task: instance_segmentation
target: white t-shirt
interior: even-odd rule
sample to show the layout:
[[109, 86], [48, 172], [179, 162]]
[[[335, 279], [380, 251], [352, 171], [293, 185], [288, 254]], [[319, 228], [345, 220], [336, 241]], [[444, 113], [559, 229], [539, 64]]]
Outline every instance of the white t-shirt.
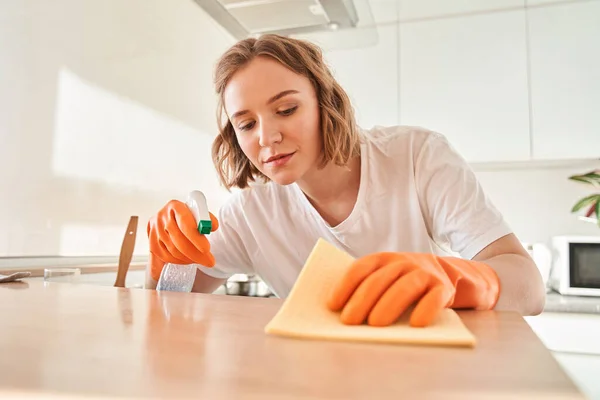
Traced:
[[282, 186], [272, 182], [254, 185], [250, 188], [236, 192], [217, 213], [219, 229], [207, 236], [217, 264], [212, 268], [196, 265], [200, 270], [213, 277], [226, 278], [238, 273], [258, 275], [278, 297], [286, 298], [309, 254], [320, 237], [357, 258], [374, 252], [389, 251], [427, 252], [443, 256], [452, 255], [470, 259], [494, 240], [511, 233], [511, 229], [484, 193], [470, 167], [441, 134], [417, 127], [395, 126], [362, 130], [360, 187], [356, 204], [350, 215], [339, 225], [332, 227], [322, 219], [296, 184]]

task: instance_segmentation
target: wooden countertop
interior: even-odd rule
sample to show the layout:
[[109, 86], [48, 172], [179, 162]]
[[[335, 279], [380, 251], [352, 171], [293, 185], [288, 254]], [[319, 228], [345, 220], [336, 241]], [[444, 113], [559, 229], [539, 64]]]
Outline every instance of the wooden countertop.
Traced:
[[262, 330], [281, 305], [281, 299], [256, 298], [180, 293], [71, 284], [25, 281], [20, 283], [0, 284], [0, 398], [35, 398], [137, 399], [141, 398], [198, 399], [470, 399], [583, 399], [582, 395], [522, 318], [512, 313], [464, 311], [459, 314], [479, 340], [475, 349], [352, 343], [289, 339], [265, 335]]

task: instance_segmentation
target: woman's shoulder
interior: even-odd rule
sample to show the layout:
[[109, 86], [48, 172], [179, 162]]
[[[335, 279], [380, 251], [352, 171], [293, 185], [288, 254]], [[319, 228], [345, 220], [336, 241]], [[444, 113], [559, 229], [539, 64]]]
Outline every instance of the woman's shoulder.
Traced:
[[418, 126], [403, 125], [381, 126], [377, 125], [369, 129], [365, 129], [361, 130], [361, 136], [364, 144], [370, 149], [372, 153], [378, 153], [385, 157], [400, 158], [405, 159], [409, 157], [413, 159], [417, 158], [421, 152], [433, 143], [447, 143], [446, 137], [442, 134], [433, 130]]
[[386, 126], [381, 126], [377, 125], [369, 129], [361, 129], [361, 135], [365, 144], [376, 149], [386, 155], [390, 156], [405, 155], [419, 153], [422, 148], [427, 145], [430, 141], [439, 140], [445, 141], [445, 137], [441, 133], [419, 126], [398, 125]]
[[274, 208], [280, 205], [285, 206], [288, 202], [290, 195], [288, 187], [277, 185], [272, 182], [251, 182], [249, 186], [243, 189], [235, 189], [223, 203], [219, 211], [220, 215], [225, 215], [229, 218], [233, 217], [236, 219], [242, 218], [249, 213], [258, 214]]

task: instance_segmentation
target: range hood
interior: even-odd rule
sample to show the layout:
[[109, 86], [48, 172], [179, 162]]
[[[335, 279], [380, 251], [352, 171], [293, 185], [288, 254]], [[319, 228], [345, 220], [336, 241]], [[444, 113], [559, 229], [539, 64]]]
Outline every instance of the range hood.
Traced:
[[267, 33], [276, 33], [289, 36], [352, 29], [358, 26], [361, 21], [361, 16], [355, 4], [356, 0], [193, 0], [235, 38], [240, 39]]

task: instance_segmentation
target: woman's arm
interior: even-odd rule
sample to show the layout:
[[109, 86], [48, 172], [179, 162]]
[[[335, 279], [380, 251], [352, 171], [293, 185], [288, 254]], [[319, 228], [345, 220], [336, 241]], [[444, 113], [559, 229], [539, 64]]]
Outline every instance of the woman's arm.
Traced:
[[151, 267], [150, 263], [149, 262], [146, 267], [145, 274], [145, 281], [144, 288], [147, 289], [155, 290], [158, 282], [152, 278], [150, 271]]
[[212, 293], [217, 290], [220, 286], [226, 282], [226, 279], [221, 279], [212, 277], [198, 270], [197, 269], [195, 280], [191, 291], [197, 293]]
[[415, 173], [422, 209], [433, 240], [443, 244], [466, 260], [483, 262], [494, 270], [500, 281], [500, 296], [494, 309], [518, 311], [523, 315], [535, 315], [541, 312], [545, 303], [545, 289], [539, 270], [499, 211], [484, 191], [471, 167], [461, 155], [457, 152], [443, 135], [431, 133], [422, 145], [416, 162]]
[[516, 311], [523, 315], [537, 315], [542, 312], [545, 302], [545, 289], [541, 275], [535, 263], [514, 234], [509, 234], [498, 239], [487, 246], [475, 256], [472, 260], [483, 262], [495, 270], [500, 280], [500, 295], [495, 310], [505, 310]]

